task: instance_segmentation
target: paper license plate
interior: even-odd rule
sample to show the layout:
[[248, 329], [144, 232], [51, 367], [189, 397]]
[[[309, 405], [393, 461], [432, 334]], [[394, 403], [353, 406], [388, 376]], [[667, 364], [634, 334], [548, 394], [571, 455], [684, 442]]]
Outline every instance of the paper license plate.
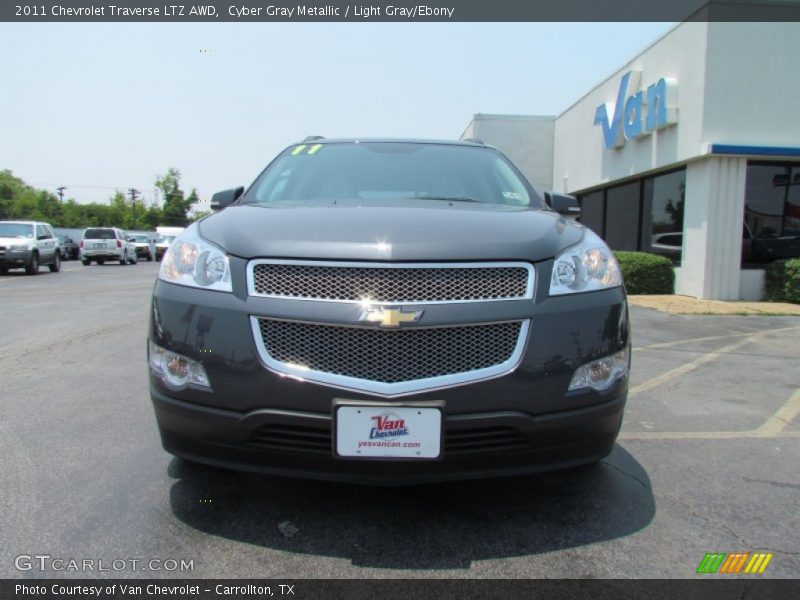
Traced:
[[438, 458], [441, 453], [442, 421], [442, 407], [430, 407], [356, 404], [350, 405], [344, 404], [335, 406], [336, 454], [341, 457], [354, 458], [384, 458], [427, 459]]

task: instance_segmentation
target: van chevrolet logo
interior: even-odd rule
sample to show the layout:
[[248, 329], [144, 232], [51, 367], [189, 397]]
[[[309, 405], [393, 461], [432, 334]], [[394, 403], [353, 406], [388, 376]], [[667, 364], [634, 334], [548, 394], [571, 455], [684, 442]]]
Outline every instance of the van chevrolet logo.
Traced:
[[368, 308], [362, 311], [359, 320], [378, 324], [382, 327], [393, 328], [399, 327], [403, 323], [417, 322], [421, 317], [424, 311], [403, 311], [402, 309], [378, 307], [379, 308]]

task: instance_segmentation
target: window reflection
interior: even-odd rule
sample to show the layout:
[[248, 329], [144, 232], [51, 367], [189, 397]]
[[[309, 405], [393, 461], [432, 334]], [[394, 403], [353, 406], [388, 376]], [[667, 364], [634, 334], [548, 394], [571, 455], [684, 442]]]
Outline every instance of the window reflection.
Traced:
[[749, 163], [747, 169], [745, 205], [745, 234], [743, 242], [742, 262], [762, 263], [784, 258], [800, 257], [800, 166], [788, 164], [764, 163]]
[[686, 174], [685, 169], [671, 173], [645, 179], [643, 188], [643, 222], [641, 250], [667, 256], [678, 263], [681, 259], [681, 252], [683, 237], [683, 222], [686, 184], [685, 180]]

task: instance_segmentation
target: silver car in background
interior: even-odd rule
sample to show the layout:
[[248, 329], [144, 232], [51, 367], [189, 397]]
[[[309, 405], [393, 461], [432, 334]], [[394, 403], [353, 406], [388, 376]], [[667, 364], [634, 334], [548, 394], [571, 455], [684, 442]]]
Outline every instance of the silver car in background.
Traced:
[[24, 268], [28, 275], [34, 275], [38, 273], [40, 265], [47, 264], [51, 272], [60, 272], [62, 258], [60, 243], [49, 223], [30, 221], [1, 221], [0, 226], [0, 273], [5, 273], [11, 268]]
[[83, 265], [88, 266], [93, 261], [102, 266], [106, 260], [118, 261], [120, 265], [133, 264], [137, 263], [137, 258], [135, 245], [123, 230], [113, 227], [92, 227], [86, 229], [83, 238], [80, 243], [80, 254]]
[[129, 234], [129, 238], [134, 244], [137, 257], [145, 259], [149, 262], [152, 261], [155, 254], [155, 244], [150, 240], [150, 236], [147, 234]]

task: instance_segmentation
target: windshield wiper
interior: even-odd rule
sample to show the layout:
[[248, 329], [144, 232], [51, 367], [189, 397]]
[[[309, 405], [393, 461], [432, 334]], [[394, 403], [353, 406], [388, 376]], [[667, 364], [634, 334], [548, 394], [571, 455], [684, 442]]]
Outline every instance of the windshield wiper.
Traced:
[[464, 202], [483, 203], [483, 201], [468, 197], [450, 196], [414, 196], [406, 199], [433, 200], [445, 201]]

